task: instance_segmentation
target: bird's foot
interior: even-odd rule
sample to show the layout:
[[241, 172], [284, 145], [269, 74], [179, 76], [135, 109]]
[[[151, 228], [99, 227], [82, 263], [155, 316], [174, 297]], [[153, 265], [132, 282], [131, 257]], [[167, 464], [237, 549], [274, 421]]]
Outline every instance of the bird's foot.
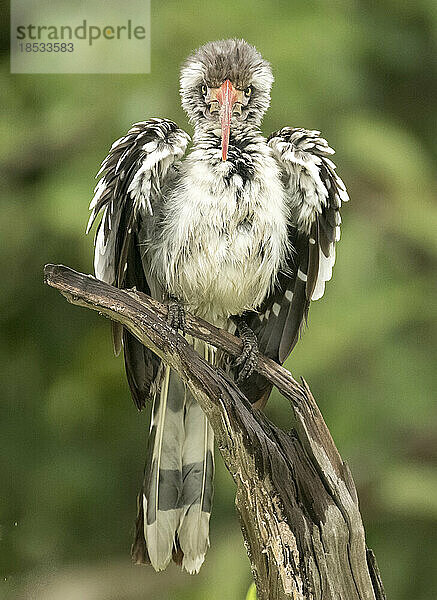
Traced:
[[259, 353], [257, 339], [254, 333], [243, 320], [237, 320], [237, 329], [239, 336], [242, 340], [243, 344], [243, 350], [241, 354], [234, 362], [234, 366], [240, 367], [236, 381], [239, 385], [253, 373]]
[[185, 331], [185, 327], [186, 323], [185, 312], [184, 307], [174, 298], [170, 298], [167, 303], [168, 307], [167, 321], [168, 325], [177, 331], [180, 330], [183, 334]]

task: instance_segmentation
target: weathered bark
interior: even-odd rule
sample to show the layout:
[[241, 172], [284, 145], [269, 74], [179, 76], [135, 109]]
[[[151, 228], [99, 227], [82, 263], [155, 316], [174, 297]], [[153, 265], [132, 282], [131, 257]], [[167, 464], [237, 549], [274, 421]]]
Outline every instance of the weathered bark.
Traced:
[[[62, 266], [46, 265], [44, 282], [60, 291], [70, 302], [95, 310], [123, 324], [144, 344], [174, 368], [186, 383], [206, 414], [213, 428], [221, 454], [237, 486], [236, 503], [245, 542], [260, 600], [339, 600], [383, 600], [385, 596], [373, 553], [366, 549], [364, 532], [355, 486], [347, 465], [341, 458], [306, 382], [298, 383], [287, 370], [262, 355], [258, 358], [256, 370], [270, 380], [290, 402], [295, 416], [294, 428], [287, 432], [272, 424], [262, 412], [253, 409], [243, 394], [224, 372], [205, 362], [182, 336], [168, 326], [165, 320], [167, 307], [135, 290], [121, 290]], [[186, 333], [206, 341], [233, 356], [239, 356], [243, 347], [239, 339], [191, 315], [187, 315]]]

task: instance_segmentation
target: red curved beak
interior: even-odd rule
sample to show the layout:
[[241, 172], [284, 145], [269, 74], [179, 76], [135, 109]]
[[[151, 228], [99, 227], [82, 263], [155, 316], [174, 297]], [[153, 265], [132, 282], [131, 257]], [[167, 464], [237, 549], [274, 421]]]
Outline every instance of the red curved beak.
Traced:
[[225, 162], [227, 155], [229, 143], [230, 129], [233, 107], [238, 98], [238, 91], [233, 86], [230, 80], [228, 78], [221, 86], [217, 92], [216, 97], [220, 105], [220, 116], [222, 136], [222, 158]]

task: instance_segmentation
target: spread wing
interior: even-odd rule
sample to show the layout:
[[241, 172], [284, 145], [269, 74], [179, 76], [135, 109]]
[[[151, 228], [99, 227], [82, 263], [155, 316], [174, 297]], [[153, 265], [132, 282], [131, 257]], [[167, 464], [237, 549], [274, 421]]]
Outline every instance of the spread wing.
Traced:
[[[335, 153], [317, 131], [286, 127], [270, 135], [268, 142], [281, 169], [284, 186], [288, 197], [291, 214], [289, 237], [291, 249], [288, 268], [280, 273], [277, 284], [269, 297], [265, 300], [258, 313], [251, 314], [247, 323], [257, 335], [260, 351], [282, 364], [297, 342], [302, 324], [306, 319], [311, 301], [323, 297], [326, 281], [330, 281], [335, 260], [335, 246], [340, 237], [340, 206], [349, 199], [344, 184], [337, 174], [335, 165], [329, 157]], [[262, 388], [266, 389], [265, 382], [258, 377], [252, 381], [254, 397], [262, 395]]]
[[[155, 292], [157, 286], [150, 273], [144, 271], [139, 234], [147, 230], [149, 221], [152, 228], [154, 210], [161, 200], [163, 187], [174, 174], [178, 161], [184, 154], [190, 137], [172, 121], [160, 119], [151, 119], [134, 124], [126, 135], [114, 143], [98, 174], [100, 178], [90, 205], [91, 214], [87, 228], [89, 232], [99, 213], [104, 213], [96, 231], [94, 265], [96, 277], [120, 288], [135, 288], [148, 294]], [[126, 370], [133, 399], [139, 409], [143, 407], [150, 393], [150, 387], [154, 380], [159, 366], [159, 359], [118, 324], [113, 323], [114, 348], [118, 355], [123, 340]]]

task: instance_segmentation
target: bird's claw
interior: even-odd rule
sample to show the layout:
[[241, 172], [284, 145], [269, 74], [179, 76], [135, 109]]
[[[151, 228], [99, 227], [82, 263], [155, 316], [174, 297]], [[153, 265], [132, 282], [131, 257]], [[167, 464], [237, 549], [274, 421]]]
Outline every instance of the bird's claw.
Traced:
[[174, 299], [170, 299], [168, 302], [168, 306], [167, 321], [168, 325], [177, 331], [179, 330], [184, 334], [186, 324], [185, 311], [183, 307], [179, 302]]
[[237, 325], [237, 330], [243, 343], [243, 350], [241, 354], [234, 362], [234, 366], [239, 367], [241, 366], [236, 381], [239, 385], [245, 380], [250, 377], [254, 370], [259, 353], [257, 339], [254, 333], [245, 322], [239, 321]]

